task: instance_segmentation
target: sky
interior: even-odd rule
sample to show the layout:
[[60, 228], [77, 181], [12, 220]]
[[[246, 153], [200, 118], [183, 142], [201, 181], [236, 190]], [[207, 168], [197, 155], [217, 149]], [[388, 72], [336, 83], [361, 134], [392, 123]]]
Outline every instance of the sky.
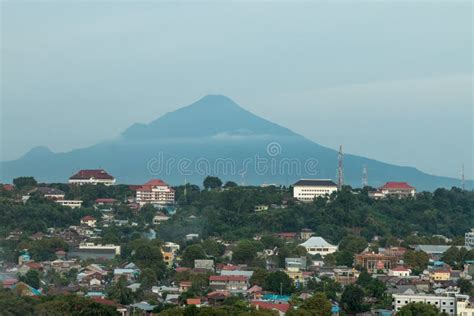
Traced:
[[336, 149], [341, 144], [346, 152], [400, 165], [412, 166], [429, 173], [459, 178], [464, 163], [466, 178], [473, 178], [474, 137], [473, 120], [473, 3], [469, 1], [421, 1], [417, 2], [381, 1], [291, 2], [277, 1], [194, 2], [76, 1], [1, 1], [1, 83], [1, 161], [16, 159], [35, 146], [46, 146], [57, 153], [92, 145], [115, 137], [135, 122], [147, 123], [170, 111], [189, 104], [207, 94], [224, 94], [252, 112], [291, 129], [322, 145]]

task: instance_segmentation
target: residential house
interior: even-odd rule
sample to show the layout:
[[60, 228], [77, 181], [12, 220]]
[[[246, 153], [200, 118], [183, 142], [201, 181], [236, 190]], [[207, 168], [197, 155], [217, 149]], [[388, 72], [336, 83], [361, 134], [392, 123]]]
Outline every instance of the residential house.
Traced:
[[194, 268], [197, 269], [203, 269], [211, 271], [214, 271], [215, 269], [214, 264], [214, 260], [204, 259], [197, 259], [195, 260], [194, 261]]
[[82, 217], [80, 221], [81, 225], [86, 225], [90, 227], [96, 227], [97, 220], [93, 217], [88, 215], [83, 217]]
[[209, 282], [211, 289], [216, 290], [225, 290], [229, 291], [233, 293], [243, 293], [247, 291], [248, 287], [248, 282], [249, 278], [245, 276], [241, 275], [214, 275], [209, 277]]
[[82, 207], [83, 200], [55, 200], [55, 202], [63, 206], [69, 207], [73, 209]]
[[411, 269], [407, 268], [403, 266], [398, 266], [388, 270], [388, 275], [390, 276], [403, 277], [407, 277], [411, 275]]

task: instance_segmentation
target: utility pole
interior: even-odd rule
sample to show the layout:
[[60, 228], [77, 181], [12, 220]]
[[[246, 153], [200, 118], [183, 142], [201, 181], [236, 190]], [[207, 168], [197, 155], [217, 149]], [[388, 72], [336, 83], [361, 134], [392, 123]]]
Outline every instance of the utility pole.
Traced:
[[464, 163], [462, 164], [461, 173], [461, 187], [464, 192], [465, 189], [465, 180], [464, 167]]

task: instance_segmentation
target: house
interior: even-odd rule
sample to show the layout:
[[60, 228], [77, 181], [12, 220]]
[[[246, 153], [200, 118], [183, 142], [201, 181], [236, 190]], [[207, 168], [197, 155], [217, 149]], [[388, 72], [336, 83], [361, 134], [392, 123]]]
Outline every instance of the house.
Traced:
[[332, 193], [337, 191], [337, 186], [332, 180], [326, 179], [302, 179], [294, 184], [293, 193], [294, 198], [300, 201], [306, 202], [310, 202], [319, 197], [323, 197], [330, 196]]
[[233, 293], [243, 293], [247, 291], [248, 287], [248, 282], [249, 278], [245, 276], [241, 275], [214, 275], [209, 277], [209, 284], [212, 290], [225, 290], [229, 291]]
[[131, 281], [135, 279], [139, 275], [139, 271], [138, 269], [126, 268], [117, 268], [113, 270], [114, 278], [119, 278], [123, 276], [129, 281]]
[[345, 286], [345, 285], [354, 284], [357, 280], [359, 276], [359, 275], [358, 271], [353, 268], [352, 268], [345, 266], [339, 266], [333, 269], [335, 281]]
[[201, 299], [199, 298], [188, 298], [186, 301], [186, 305], [194, 305], [198, 307], [201, 305]]
[[185, 238], [187, 241], [191, 241], [195, 239], [198, 239], [199, 238], [199, 234], [193, 233], [189, 234], [188, 233], [185, 237]]
[[162, 222], [169, 220], [170, 217], [162, 213], [158, 213], [158, 214], [154, 216], [153, 220], [153, 224], [156, 225], [160, 224]]
[[94, 185], [101, 184], [107, 185], [107, 186], [115, 184], [116, 180], [115, 178], [102, 169], [93, 169], [89, 170], [81, 170], [69, 178], [69, 183], [79, 185], [90, 184]]
[[191, 288], [192, 284], [192, 282], [188, 281], [181, 281], [179, 284], [179, 292], [181, 293], [186, 292]]
[[311, 229], [305, 228], [303, 228], [300, 233], [300, 239], [303, 240], [307, 240], [313, 236], [314, 234], [314, 233]]
[[407, 277], [411, 275], [411, 270], [405, 267], [401, 266], [398, 266], [388, 270], [388, 276], [403, 277]]
[[136, 202], [141, 206], [148, 204], [163, 206], [169, 204], [173, 204], [175, 201], [175, 191], [167, 184], [161, 180], [157, 179], [154, 179], [149, 181], [140, 187], [136, 188]]
[[27, 195], [22, 198], [23, 201], [28, 200], [31, 195], [32, 194], [36, 193], [47, 199], [52, 200], [63, 200], [65, 196], [65, 192], [61, 190], [55, 188], [45, 187], [38, 187], [29, 191]]
[[329, 254], [336, 252], [338, 247], [329, 243], [321, 237], [312, 237], [303, 243], [299, 245], [305, 248], [306, 248], [308, 254], [314, 255], [318, 254], [322, 257], [323, 257]]
[[81, 200], [55, 200], [55, 202], [63, 206], [69, 207], [73, 209], [76, 208], [80, 208], [82, 205], [83, 201]]
[[254, 208], [254, 212], [257, 212], [266, 211], [270, 208], [269, 207], [268, 205], [256, 205]]
[[96, 227], [97, 220], [93, 217], [88, 215], [89, 216], [84, 216], [80, 221], [81, 225], [86, 225], [90, 227]]
[[202, 259], [195, 259], [194, 262], [194, 268], [197, 269], [203, 269], [211, 271], [214, 271], [215, 267], [214, 266], [214, 260]]
[[451, 246], [447, 245], [416, 245], [415, 247], [415, 251], [422, 251], [426, 253], [430, 256], [431, 259], [436, 260], [434, 261], [439, 260], [442, 256]]
[[292, 232], [278, 232], [280, 233], [276, 233], [275, 236], [284, 240], [288, 241], [292, 241], [296, 240], [297, 234], [298, 233]]
[[451, 276], [451, 268], [449, 267], [442, 267], [441, 269], [437, 269], [430, 271], [430, 279], [434, 281], [446, 281], [450, 280]]
[[100, 206], [110, 206], [114, 205], [118, 203], [118, 200], [111, 198], [99, 198], [95, 200], [95, 205]]
[[388, 196], [402, 198], [410, 197], [414, 197], [416, 193], [416, 188], [412, 186], [405, 182], [387, 182], [376, 191], [374, 192], [369, 192], [369, 197], [376, 199], [381, 198], [390, 197]]

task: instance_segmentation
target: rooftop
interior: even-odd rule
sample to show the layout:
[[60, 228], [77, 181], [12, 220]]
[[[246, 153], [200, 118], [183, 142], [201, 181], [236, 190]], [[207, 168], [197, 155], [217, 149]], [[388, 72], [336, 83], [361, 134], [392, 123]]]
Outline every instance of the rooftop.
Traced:
[[304, 243], [300, 244], [300, 246], [307, 247], [337, 247], [329, 243], [324, 239], [321, 237], [311, 237], [311, 238], [305, 241]]
[[300, 180], [293, 185], [296, 186], [324, 186], [324, 187], [328, 186], [333, 187], [337, 187], [336, 183], [329, 179], [302, 179]]
[[96, 179], [107, 180], [114, 180], [114, 177], [108, 174], [105, 170], [101, 169], [92, 169], [88, 170], [81, 170], [72, 176], [71, 175], [70, 180], [88, 180], [92, 178]]
[[384, 184], [380, 189], [416, 189], [412, 186], [410, 186], [407, 182], [388, 182]]

